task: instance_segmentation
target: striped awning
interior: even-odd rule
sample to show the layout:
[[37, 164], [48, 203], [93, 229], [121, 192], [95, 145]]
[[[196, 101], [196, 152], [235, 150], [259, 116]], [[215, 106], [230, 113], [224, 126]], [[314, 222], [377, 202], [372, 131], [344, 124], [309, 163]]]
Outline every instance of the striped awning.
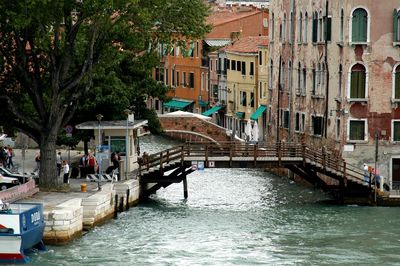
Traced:
[[261, 115], [266, 109], [267, 107], [264, 105], [260, 105], [256, 111], [251, 115], [250, 119], [253, 120], [258, 120], [258, 119]]
[[214, 107], [202, 113], [202, 115], [206, 116], [210, 116], [221, 109], [223, 107], [221, 106], [214, 106]]

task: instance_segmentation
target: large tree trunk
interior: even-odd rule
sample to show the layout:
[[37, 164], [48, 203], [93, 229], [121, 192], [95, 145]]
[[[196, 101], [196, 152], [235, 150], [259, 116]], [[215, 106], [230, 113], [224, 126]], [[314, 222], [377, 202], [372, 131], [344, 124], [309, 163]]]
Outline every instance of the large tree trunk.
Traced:
[[41, 160], [40, 164], [39, 185], [41, 188], [50, 189], [58, 189], [62, 186], [63, 182], [63, 177], [57, 176], [56, 157], [56, 144], [57, 134], [52, 133], [50, 134], [42, 133], [41, 135], [40, 148], [40, 152]]

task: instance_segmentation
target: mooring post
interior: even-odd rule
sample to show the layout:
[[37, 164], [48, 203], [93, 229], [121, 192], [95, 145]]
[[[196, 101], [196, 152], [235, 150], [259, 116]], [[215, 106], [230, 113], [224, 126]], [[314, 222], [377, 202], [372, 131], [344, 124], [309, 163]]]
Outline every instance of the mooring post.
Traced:
[[187, 179], [186, 174], [183, 179], [183, 184], [184, 194], [184, 198], [187, 199], [188, 197], [187, 181]]
[[124, 198], [123, 195], [120, 199], [119, 210], [119, 212], [123, 212], [124, 211], [123, 207], [124, 203]]
[[258, 144], [255, 144], [254, 147], [254, 165], [256, 168], [257, 162], [257, 156]]
[[126, 210], [129, 210], [129, 205], [130, 191], [131, 190], [127, 189], [126, 194], [127, 201], [126, 202]]
[[118, 216], [118, 197], [117, 193], [114, 197], [114, 218], [116, 219]]

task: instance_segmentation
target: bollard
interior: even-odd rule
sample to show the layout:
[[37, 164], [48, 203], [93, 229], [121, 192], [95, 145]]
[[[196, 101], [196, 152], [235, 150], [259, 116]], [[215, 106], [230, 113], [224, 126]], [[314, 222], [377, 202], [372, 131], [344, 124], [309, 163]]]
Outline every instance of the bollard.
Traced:
[[125, 197], [121, 197], [120, 199], [119, 208], [119, 212], [123, 212], [124, 198]]
[[127, 198], [126, 205], [126, 210], [129, 210], [129, 205], [130, 191], [128, 188], [126, 193], [127, 197], [126, 195]]
[[118, 195], [115, 195], [114, 198], [114, 218], [116, 219], [118, 216]]
[[81, 192], [87, 192], [87, 184], [86, 183], [82, 183], [81, 186]]

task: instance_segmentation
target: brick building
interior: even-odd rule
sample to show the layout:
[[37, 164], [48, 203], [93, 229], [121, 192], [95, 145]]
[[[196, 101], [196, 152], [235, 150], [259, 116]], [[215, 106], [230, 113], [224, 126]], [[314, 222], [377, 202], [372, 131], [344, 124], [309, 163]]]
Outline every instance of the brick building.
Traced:
[[373, 0], [333, 0], [329, 1], [317, 0], [283, 0], [270, 2], [270, 54], [269, 69], [271, 80], [269, 87], [272, 94], [270, 128], [275, 140], [304, 141], [320, 146], [328, 146], [343, 154], [347, 161], [360, 167], [365, 163], [375, 168], [375, 154], [377, 141], [377, 169], [385, 178], [392, 189], [398, 188], [400, 181], [400, 66], [400, 35], [400, 2], [396, 0], [386, 0], [384, 4]]

